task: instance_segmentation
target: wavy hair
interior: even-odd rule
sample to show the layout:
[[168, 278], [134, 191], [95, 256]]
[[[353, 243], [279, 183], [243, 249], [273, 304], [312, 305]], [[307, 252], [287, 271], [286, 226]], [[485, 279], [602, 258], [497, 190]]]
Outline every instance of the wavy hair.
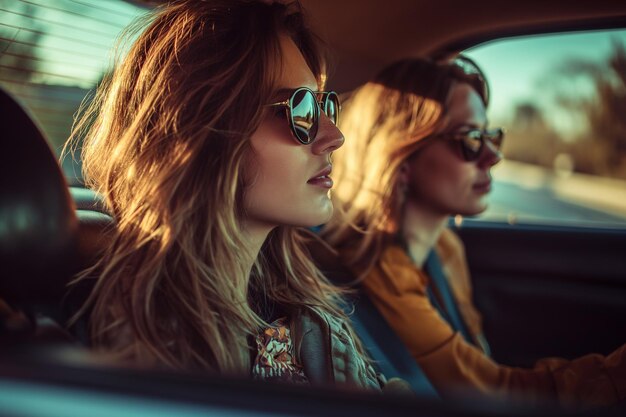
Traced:
[[[144, 364], [178, 368], [195, 368], [234, 373], [248, 373], [250, 357], [247, 336], [256, 332], [265, 324], [257, 312], [262, 299], [289, 309], [310, 308], [341, 316], [337, 304], [338, 291], [323, 278], [308, 256], [299, 230], [282, 226], [270, 232], [250, 275], [243, 269], [244, 261], [242, 234], [243, 205], [248, 163], [254, 156], [249, 139], [262, 120], [266, 105], [274, 92], [281, 57], [280, 36], [287, 35], [296, 43], [323, 90], [325, 62], [305, 24], [298, 3], [287, 5], [241, 0], [187, 0], [171, 2], [137, 24], [129, 36], [137, 37], [125, 57], [97, 91], [94, 100], [76, 124], [71, 139], [75, 144], [83, 136], [82, 155], [85, 183], [102, 194], [116, 222], [113, 241], [94, 266], [83, 272], [77, 281], [97, 277], [93, 291], [79, 314], [89, 314], [93, 345], [120, 357]], [[263, 295], [250, 301], [250, 294]]]
[[347, 139], [343, 147], [333, 154], [333, 175], [337, 183], [333, 196], [338, 209], [332, 221], [328, 223], [323, 231], [323, 237], [332, 246], [338, 250], [343, 262], [354, 270], [362, 271], [361, 277], [365, 275], [375, 260], [379, 258], [380, 252], [387, 239], [394, 239], [400, 226], [403, 201], [398, 185], [398, 178], [401, 165], [419, 150], [426, 138], [439, 131], [445, 125], [449, 92], [455, 83], [461, 82], [470, 84], [479, 94], [486, 106], [489, 99], [488, 85], [482, 72], [472, 60], [462, 55], [451, 61], [437, 62], [426, 59], [409, 59], [396, 62], [384, 69], [370, 81], [355, 91], [345, 102], [339, 126]]

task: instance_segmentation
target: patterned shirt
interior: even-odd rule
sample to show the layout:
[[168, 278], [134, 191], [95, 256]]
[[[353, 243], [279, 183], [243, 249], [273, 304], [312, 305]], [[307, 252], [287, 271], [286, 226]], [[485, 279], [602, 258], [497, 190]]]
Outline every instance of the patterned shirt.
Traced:
[[292, 342], [291, 336], [286, 317], [281, 317], [272, 323], [256, 337], [256, 349], [257, 353], [253, 363], [252, 374], [253, 378], [259, 380], [268, 380], [295, 383], [308, 383], [309, 381], [303, 371], [302, 365], [298, 363], [294, 353], [294, 346]]

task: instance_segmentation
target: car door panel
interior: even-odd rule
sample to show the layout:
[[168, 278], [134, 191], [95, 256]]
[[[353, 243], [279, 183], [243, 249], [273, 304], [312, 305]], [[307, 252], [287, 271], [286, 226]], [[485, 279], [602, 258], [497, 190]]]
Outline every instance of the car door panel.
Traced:
[[493, 357], [500, 363], [518, 366], [531, 366], [537, 359], [554, 356], [573, 358], [592, 352], [607, 354], [626, 342], [626, 230], [558, 226], [514, 225], [466, 220], [457, 231], [465, 245], [474, 287], [474, 299], [483, 316], [485, 334], [491, 345]]

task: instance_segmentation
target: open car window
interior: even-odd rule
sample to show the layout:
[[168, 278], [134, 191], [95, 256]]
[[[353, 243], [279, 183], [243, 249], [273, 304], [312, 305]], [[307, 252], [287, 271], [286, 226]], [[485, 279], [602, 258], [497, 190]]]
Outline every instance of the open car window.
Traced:
[[[144, 14], [147, 9], [121, 0], [94, 1], [78, 0], [11, 0], [0, 2], [0, 86], [18, 99], [36, 121], [44, 132], [55, 152], [59, 154], [70, 133], [73, 117], [82, 102], [110, 69], [113, 61], [113, 50], [120, 33], [137, 17]], [[70, 184], [80, 183], [80, 170], [71, 158], [66, 158], [63, 162], [64, 171]]]
[[569, 224], [626, 228], [626, 101], [626, 30], [607, 30], [523, 37], [499, 40], [472, 48], [465, 52], [483, 68], [491, 87], [491, 101], [488, 115], [491, 126], [504, 126], [506, 134], [503, 150], [505, 159], [493, 169], [495, 184], [490, 200], [490, 207], [480, 218], [515, 223]]

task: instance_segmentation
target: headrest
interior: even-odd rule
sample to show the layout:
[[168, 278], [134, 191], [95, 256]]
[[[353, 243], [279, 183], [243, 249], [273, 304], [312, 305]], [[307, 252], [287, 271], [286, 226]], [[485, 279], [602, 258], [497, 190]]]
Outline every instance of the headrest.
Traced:
[[0, 217], [0, 297], [11, 303], [20, 304], [45, 303], [59, 300], [65, 290], [66, 284], [76, 268], [75, 261], [77, 221], [67, 185], [54, 155], [40, 131], [19, 104], [7, 94], [0, 90]]

